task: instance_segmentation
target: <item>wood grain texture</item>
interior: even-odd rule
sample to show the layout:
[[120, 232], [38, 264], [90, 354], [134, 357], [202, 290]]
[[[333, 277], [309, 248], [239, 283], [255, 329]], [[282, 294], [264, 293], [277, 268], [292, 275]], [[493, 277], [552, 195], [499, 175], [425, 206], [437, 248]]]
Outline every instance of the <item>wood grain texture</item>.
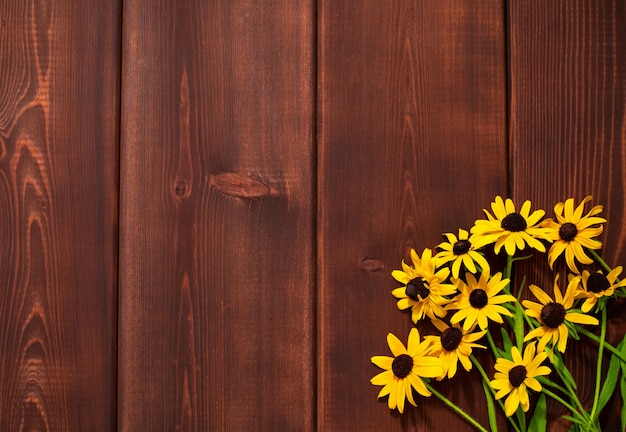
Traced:
[[0, 195], [0, 400], [0, 431], [109, 431], [115, 428], [115, 360], [117, 257], [117, 148], [119, 109], [119, 2], [90, 0], [77, 2], [7, 0], [0, 3]]
[[123, 431], [153, 430], [202, 431], [233, 430], [314, 430], [314, 193], [314, 10], [312, 1], [203, 1], [151, 2], [131, 0], [124, 3], [123, 78], [121, 164], [120, 301], [118, 430]]
[[[603, 216], [608, 219], [602, 238], [604, 245], [602, 253], [609, 266], [626, 265], [626, 232], [624, 227], [626, 180], [626, 30], [623, 24], [626, 20], [626, 7], [623, 1], [510, 1], [511, 147], [510, 167], [512, 196], [519, 201], [531, 199], [536, 207], [546, 209], [548, 216], [552, 216], [554, 203], [572, 197], [580, 201], [587, 195], [593, 195], [595, 204], [604, 204]], [[584, 402], [591, 402], [595, 361], [587, 346], [572, 344], [565, 353], [572, 365], [577, 364], [577, 378]], [[622, 304], [612, 309], [614, 334], [610, 337], [617, 339], [624, 332], [626, 312]], [[603, 430], [619, 430], [619, 413], [608, 412]], [[551, 274], [534, 274], [536, 284], [552, 289]], [[560, 430], [565, 426], [559, 422], [553, 424], [553, 430]], [[564, 412], [555, 408], [553, 421]]]
[[[475, 2], [455, 1], [433, 2], [401, 1], [339, 2], [322, 0], [318, 2], [319, 77], [318, 226], [318, 336], [318, 430], [367, 431], [394, 430], [467, 430], [468, 425], [433, 398], [419, 398], [417, 410], [410, 407], [403, 417], [389, 411], [385, 399], [375, 401], [379, 390], [368, 382], [380, 370], [370, 362], [371, 355], [389, 355], [385, 336], [390, 331], [406, 341], [411, 322], [409, 314], [398, 311], [390, 291], [398, 286], [389, 274], [407, 257], [409, 249], [434, 248], [441, 240], [441, 234], [469, 228], [496, 194], [505, 194], [507, 188], [505, 46], [504, 10], [502, 1]], [[486, 411], [478, 401], [485, 399], [479, 379], [471, 373], [439, 386], [448, 396], [487, 424]]]

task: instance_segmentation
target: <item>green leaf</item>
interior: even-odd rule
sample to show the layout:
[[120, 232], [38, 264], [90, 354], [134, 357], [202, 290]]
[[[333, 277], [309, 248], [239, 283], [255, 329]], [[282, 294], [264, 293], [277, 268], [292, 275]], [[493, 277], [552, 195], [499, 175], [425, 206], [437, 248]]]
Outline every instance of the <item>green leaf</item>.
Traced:
[[622, 378], [623, 379], [619, 380], [619, 385], [620, 391], [622, 395], [622, 414], [621, 418], [622, 428], [619, 430], [626, 430], [626, 378], [623, 372], [622, 374]]
[[562, 418], [568, 420], [572, 421], [574, 423], [579, 425], [583, 427], [583, 430], [588, 430], [588, 424], [584, 422], [580, 419], [579, 418], [567, 415], [563, 415]]
[[[626, 363], [620, 361], [622, 368], [622, 377], [620, 380], [619, 385], [620, 393], [622, 397], [622, 417], [621, 421], [622, 429], [620, 430], [626, 430]], [[626, 336], [624, 336], [624, 340], [621, 341], [622, 349], [621, 348], [622, 355], [626, 350]]]
[[524, 312], [520, 304], [516, 303], [515, 313], [514, 328], [514, 335], [518, 350], [523, 354], [524, 325], [524, 321], [523, 316]]
[[611, 398], [615, 389], [620, 371], [620, 366], [621, 362], [619, 358], [615, 356], [612, 356], [610, 361], [609, 366], [606, 377], [599, 396], [597, 408], [597, 416], [600, 412], [604, 408]]
[[[597, 410], [598, 415], [610, 400], [616, 387], [620, 370], [624, 367], [621, 361], [617, 356], [613, 355], [611, 357], [606, 377], [599, 396]], [[625, 341], [623, 340], [616, 348], [622, 352], [624, 351]]]
[[545, 394], [542, 394], [539, 399], [534, 410], [533, 415], [530, 421], [528, 431], [545, 431], [547, 427], [547, 421], [546, 414], [547, 416], [546, 402], [546, 398]]
[[567, 385], [569, 385], [572, 389], [577, 390], [577, 386], [575, 381], [571, 374], [565, 365], [559, 352], [555, 352], [553, 356], [552, 362], [554, 369], [558, 372], [560, 377], [565, 381], [567, 381]]
[[503, 344], [505, 353], [506, 352], [511, 352], [512, 344], [512, 342], [508, 333], [505, 327], [500, 327], [501, 331]]
[[496, 413], [491, 389], [489, 385], [486, 381], [482, 380], [483, 387], [487, 403], [489, 420], [490, 428], [492, 432], [498, 430], [497, 425]]
[[524, 275], [521, 282], [517, 296], [517, 303], [521, 303], [521, 297], [524, 290], [524, 288], [526, 280], [526, 276]]

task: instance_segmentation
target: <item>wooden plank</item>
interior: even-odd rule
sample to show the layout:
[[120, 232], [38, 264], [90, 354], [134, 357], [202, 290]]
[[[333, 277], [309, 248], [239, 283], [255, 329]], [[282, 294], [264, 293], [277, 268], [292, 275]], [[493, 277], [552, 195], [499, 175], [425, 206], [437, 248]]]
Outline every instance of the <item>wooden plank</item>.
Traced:
[[124, 12], [121, 178], [119, 393], [119, 431], [155, 430], [206, 431], [223, 430], [312, 430], [314, 419], [314, 99], [314, 10], [312, 1], [200, 1], [192, 0], [158, 3], [141, 0], [125, 1]]
[[[536, 207], [546, 209], [548, 216], [552, 216], [554, 203], [573, 197], [579, 202], [587, 195], [594, 195], [593, 204], [604, 204], [603, 216], [609, 219], [602, 237], [604, 258], [611, 266], [626, 265], [626, 232], [624, 228], [626, 172], [626, 142], [624, 125], [626, 68], [626, 5], [621, 1], [565, 1], [511, 2], [509, 11], [511, 50], [511, 155], [512, 195], [518, 200], [531, 199]], [[567, 349], [566, 356], [572, 365], [576, 363], [581, 396], [584, 402], [591, 401], [592, 395], [595, 360], [584, 346], [574, 344]], [[612, 309], [615, 333], [609, 335], [616, 340], [626, 327], [626, 309], [621, 305]], [[606, 417], [616, 423], [605, 424], [603, 430], [619, 430], [619, 411]], [[532, 282], [552, 289], [551, 273], [534, 275], [542, 282]], [[564, 412], [555, 408], [553, 419]]]
[[[411, 323], [409, 316], [398, 311], [390, 291], [398, 286], [390, 275], [412, 247], [420, 251], [437, 246], [443, 232], [456, 232], [458, 228], [468, 229], [497, 194], [506, 194], [506, 106], [504, 9], [501, 1], [476, 2], [456, 1], [433, 2], [399, 1], [340, 2], [323, 0], [319, 3], [319, 184], [318, 201], [319, 213], [318, 420], [319, 430], [366, 431], [393, 430], [467, 430], [468, 425], [433, 398], [419, 398], [417, 410], [410, 407], [402, 417], [387, 409], [386, 399], [376, 402], [378, 389], [368, 382], [380, 370], [369, 362], [371, 355], [389, 355], [385, 339], [389, 331], [406, 340]], [[440, 386], [447, 395], [487, 425], [483, 391], [477, 374], [470, 374]]]
[[115, 428], [116, 396], [115, 344], [116, 340], [118, 124], [119, 117], [120, 13], [118, 1], [87, 0], [79, 2], [7, 0], [0, 3], [0, 185], [0, 387], [0, 431], [110, 431]]

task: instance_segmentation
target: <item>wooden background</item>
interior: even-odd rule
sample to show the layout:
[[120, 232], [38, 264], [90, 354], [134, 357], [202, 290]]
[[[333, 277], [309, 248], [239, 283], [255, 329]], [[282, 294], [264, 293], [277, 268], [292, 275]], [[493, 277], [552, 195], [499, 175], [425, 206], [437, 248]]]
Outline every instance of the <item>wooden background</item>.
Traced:
[[[419, 250], [439, 244], [441, 233], [470, 227], [498, 193], [550, 210], [556, 201], [590, 194], [605, 207], [604, 257], [612, 265], [626, 265], [625, 193], [626, 177], [626, 5], [620, 0], [484, 0], [351, 0], [125, 0], [2, 0], [0, 12], [0, 431], [296, 431], [467, 430], [467, 425], [433, 399], [422, 399], [402, 417], [389, 410], [368, 380], [378, 372], [369, 357], [387, 352], [386, 333], [407, 334], [411, 320], [397, 310], [390, 292], [397, 285], [390, 275], [412, 247]], [[487, 424], [475, 374], [440, 387], [447, 395]], [[617, 308], [613, 319], [622, 323], [623, 309]]]

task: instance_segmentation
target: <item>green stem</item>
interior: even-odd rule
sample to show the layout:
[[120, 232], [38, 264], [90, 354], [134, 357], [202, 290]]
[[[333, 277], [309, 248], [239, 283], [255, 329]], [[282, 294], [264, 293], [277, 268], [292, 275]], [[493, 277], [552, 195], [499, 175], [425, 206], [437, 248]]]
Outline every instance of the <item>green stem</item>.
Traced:
[[540, 383], [543, 387], [549, 386], [563, 393], [568, 393], [568, 391], [565, 387], [561, 386], [549, 379], [541, 376], [537, 376], [536, 378]]
[[574, 407], [559, 396], [551, 391], [544, 387], [543, 386], [542, 391], [543, 393], [560, 403], [571, 411], [573, 415], [577, 415], [577, 411]]
[[507, 261], [503, 276], [504, 279], [509, 279], [509, 283], [508, 284], [506, 288], [505, 286], [505, 292], [507, 292], [507, 294], [511, 294], [512, 283], [511, 279], [513, 260], [513, 256], [511, 255], [507, 255]]
[[605, 344], [607, 315], [606, 308], [602, 308], [602, 314], [601, 331], [598, 352], [598, 356], [596, 374], [596, 379], [594, 397], [593, 404], [590, 416], [593, 422], [596, 415], [597, 410], [601, 384], [602, 362], [603, 358], [603, 352]]
[[[610, 344], [605, 341], [604, 344], [604, 348], [620, 359], [624, 363], [626, 363], [626, 357], [618, 350]], [[581, 333], [595, 342], [600, 343], [600, 337], [589, 331], [577, 325], [576, 330]]]
[[488, 330], [486, 334], [490, 348], [495, 356], [497, 357], [501, 357], [500, 350], [498, 350], [493, 339], [493, 337], [489, 331]]
[[[470, 355], [470, 359], [474, 365], [481, 375], [482, 379], [486, 382], [491, 391], [495, 399], [495, 391], [490, 385], [490, 380], [482, 366], [478, 360], [473, 356], [475, 355]], [[512, 417], [507, 417], [511, 425], [512, 425], [516, 432], [522, 432], [515, 422], [514, 422]], [[503, 413], [506, 412], [502, 400], [496, 400], [496, 401], [502, 410]]]
[[[546, 384], [556, 388], [564, 393], [571, 393], [560, 386], [546, 378], [542, 377], [537, 377], [538, 381], [542, 384], [542, 392], [555, 400], [571, 411], [572, 415], [573, 416], [579, 419], [584, 423], [593, 424], [592, 420], [587, 414], [584, 410], [580, 404], [579, 409], [578, 411], [574, 406], [567, 402], [561, 397], [547, 388], [546, 389]], [[574, 400], [578, 402], [577, 396]]]
[[597, 254], [594, 250], [586, 248], [585, 249], [586, 251], [590, 253], [597, 262], [609, 273], [612, 271], [611, 267], [601, 258], [599, 254]]
[[[581, 403], [574, 388], [572, 388], [568, 381], [564, 376], [560, 368], [555, 368], [552, 369], [555, 370], [559, 376], [561, 380], [566, 387], [567, 388], [567, 392], [572, 400], [575, 402], [580, 412], [586, 412]], [[562, 358], [561, 357], [560, 362], [564, 367], [566, 367]], [[558, 353], [553, 355], [559, 355]], [[571, 411], [574, 413], [575, 411]]]
[[468, 422], [474, 426], [478, 430], [484, 432], [490, 432], [481, 425], [469, 415], [459, 407], [453, 403], [442, 394], [435, 390], [428, 382], [424, 382], [429, 391], [442, 401], [446, 405], [451, 408], [458, 414]]

